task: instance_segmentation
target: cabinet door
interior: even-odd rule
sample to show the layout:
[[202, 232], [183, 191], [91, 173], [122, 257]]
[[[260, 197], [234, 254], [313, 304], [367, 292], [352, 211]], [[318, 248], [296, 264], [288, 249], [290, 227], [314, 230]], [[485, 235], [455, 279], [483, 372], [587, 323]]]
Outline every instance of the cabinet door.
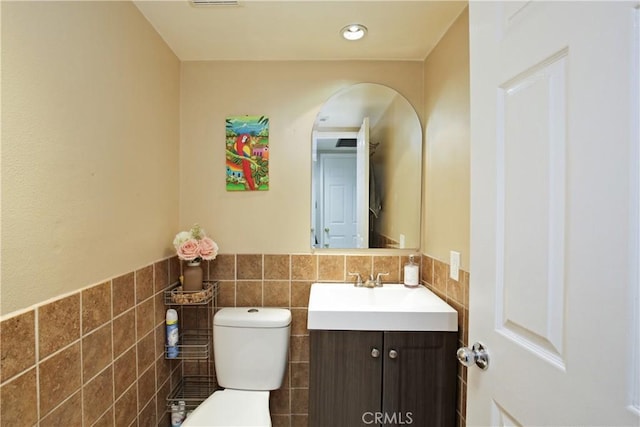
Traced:
[[[370, 421], [371, 415], [367, 419], [365, 414], [380, 412], [381, 404], [382, 345], [382, 332], [368, 331], [325, 331], [311, 330], [310, 335], [310, 367], [309, 426], [314, 427], [351, 427], [368, 425], [362, 420]], [[372, 357], [372, 349], [378, 349], [381, 354], [377, 357]]]
[[457, 332], [384, 332], [384, 347], [383, 394], [382, 411], [388, 424], [382, 425], [397, 425], [402, 422], [418, 426], [454, 426], [456, 419], [456, 387], [457, 366], [456, 354]]

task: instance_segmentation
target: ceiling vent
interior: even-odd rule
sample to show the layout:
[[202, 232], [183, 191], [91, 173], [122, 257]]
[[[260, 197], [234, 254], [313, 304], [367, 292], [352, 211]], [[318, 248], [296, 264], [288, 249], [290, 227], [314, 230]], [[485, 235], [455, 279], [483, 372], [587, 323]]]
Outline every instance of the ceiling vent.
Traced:
[[238, 0], [190, 0], [193, 5], [196, 6], [237, 6], [238, 4]]
[[337, 142], [335, 147], [338, 148], [355, 148], [357, 145], [357, 139], [355, 138], [339, 138]]

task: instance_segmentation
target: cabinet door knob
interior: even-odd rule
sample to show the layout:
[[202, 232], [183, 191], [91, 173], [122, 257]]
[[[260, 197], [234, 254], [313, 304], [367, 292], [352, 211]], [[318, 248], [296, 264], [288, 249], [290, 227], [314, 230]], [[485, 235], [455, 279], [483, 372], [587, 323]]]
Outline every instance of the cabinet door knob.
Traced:
[[371, 351], [371, 356], [374, 358], [378, 358], [380, 356], [380, 352], [377, 348], [373, 348]]
[[396, 359], [398, 356], [398, 352], [396, 350], [392, 349], [389, 353], [389, 357], [392, 359]]

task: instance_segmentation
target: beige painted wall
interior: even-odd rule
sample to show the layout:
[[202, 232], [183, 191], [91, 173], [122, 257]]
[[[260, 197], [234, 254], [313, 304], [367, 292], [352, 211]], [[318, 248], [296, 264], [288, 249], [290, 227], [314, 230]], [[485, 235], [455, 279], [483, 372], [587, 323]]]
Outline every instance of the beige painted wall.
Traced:
[[126, 272], [173, 253], [170, 244], [178, 224], [179, 61], [131, 2], [2, 2], [2, 217], [1, 312], [5, 314]]
[[[325, 62], [186, 62], [182, 63], [181, 88], [180, 197], [180, 223], [184, 230], [196, 222], [202, 225], [225, 253], [310, 253], [311, 131], [313, 122], [323, 103], [340, 89], [357, 82], [373, 82], [387, 85], [397, 90], [415, 106], [420, 118], [423, 103], [422, 62], [365, 61]], [[267, 115], [270, 119], [270, 190], [265, 192], [225, 192], [225, 154], [224, 150], [225, 116], [243, 114]]]
[[[170, 242], [175, 232], [199, 221], [226, 253], [309, 253], [310, 206], [310, 132], [314, 118], [324, 101], [343, 87], [358, 82], [374, 82], [391, 86], [409, 99], [426, 125], [429, 164], [425, 181], [422, 251], [446, 261], [450, 249], [461, 250], [463, 269], [468, 265], [468, 48], [466, 11], [424, 63], [383, 61], [304, 62], [186, 62], [181, 64], [133, 5], [125, 2], [2, 2], [2, 244], [1, 313], [7, 313], [111, 277], [173, 253]], [[239, 114], [265, 114], [271, 118], [271, 188], [268, 192], [226, 193], [224, 182], [224, 117]]]
[[469, 208], [470, 186], [469, 73], [468, 10], [466, 8], [424, 62], [425, 117], [426, 163], [423, 204], [422, 252], [449, 263], [449, 251], [453, 250], [461, 252], [461, 268], [469, 272], [469, 251], [470, 213]]
[[422, 176], [422, 169], [415, 166], [422, 157], [423, 140], [422, 125], [410, 106], [401, 96], [396, 96], [372, 131], [371, 142], [380, 142], [375, 154], [370, 158], [376, 167], [375, 171], [377, 175], [385, 178], [377, 180], [381, 187], [381, 194], [383, 207], [380, 213], [381, 234], [400, 243], [400, 236], [404, 235], [406, 248], [419, 248], [421, 237], [420, 229], [421, 217], [421, 191], [420, 187]]

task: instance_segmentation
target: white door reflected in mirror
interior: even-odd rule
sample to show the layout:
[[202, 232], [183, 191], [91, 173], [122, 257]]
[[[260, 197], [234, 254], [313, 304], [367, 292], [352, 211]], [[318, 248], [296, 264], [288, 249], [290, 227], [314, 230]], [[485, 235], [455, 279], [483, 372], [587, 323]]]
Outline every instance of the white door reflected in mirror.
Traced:
[[351, 248], [355, 243], [357, 236], [357, 224], [355, 210], [356, 176], [356, 154], [338, 154], [328, 153], [320, 156], [320, 167], [322, 184], [320, 198], [323, 209], [320, 213], [321, 217], [321, 224], [320, 247], [327, 248]]

